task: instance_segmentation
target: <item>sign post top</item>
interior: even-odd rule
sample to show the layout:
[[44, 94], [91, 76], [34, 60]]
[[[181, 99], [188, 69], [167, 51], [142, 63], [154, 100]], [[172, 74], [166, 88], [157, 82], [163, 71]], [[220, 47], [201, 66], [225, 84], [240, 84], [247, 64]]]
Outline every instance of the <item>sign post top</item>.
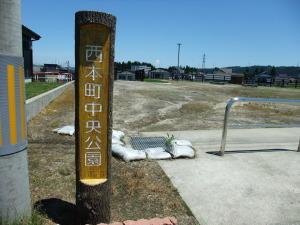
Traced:
[[115, 29], [116, 21], [116, 17], [110, 14], [101, 12], [93, 11], [77, 11], [75, 15], [75, 21], [77, 25], [86, 24], [102, 24], [108, 27], [108, 28]]

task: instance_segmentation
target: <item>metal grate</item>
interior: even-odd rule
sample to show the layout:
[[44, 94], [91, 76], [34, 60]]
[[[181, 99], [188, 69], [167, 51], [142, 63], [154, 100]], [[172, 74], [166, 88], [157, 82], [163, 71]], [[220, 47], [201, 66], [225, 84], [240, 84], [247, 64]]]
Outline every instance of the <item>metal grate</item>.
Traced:
[[148, 148], [154, 148], [161, 147], [165, 149], [166, 149], [166, 138], [164, 137], [131, 137], [130, 142], [133, 149], [138, 150], [144, 150]]

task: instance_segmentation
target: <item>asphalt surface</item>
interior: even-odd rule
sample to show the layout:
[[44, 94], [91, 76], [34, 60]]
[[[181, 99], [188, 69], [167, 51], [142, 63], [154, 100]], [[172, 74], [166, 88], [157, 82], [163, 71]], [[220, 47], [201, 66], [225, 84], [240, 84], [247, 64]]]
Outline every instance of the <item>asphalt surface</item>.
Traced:
[[299, 144], [300, 128], [267, 128], [265, 129], [232, 129], [228, 131], [228, 135], [225, 155], [221, 157], [216, 154], [220, 147], [221, 137], [221, 130], [150, 132], [141, 133], [145, 136], [166, 136], [166, 134], [174, 134], [176, 138], [190, 140], [196, 149], [196, 159], [186, 159], [159, 161], [159, 163], [201, 225], [296, 225], [300, 224], [300, 152], [296, 152]]

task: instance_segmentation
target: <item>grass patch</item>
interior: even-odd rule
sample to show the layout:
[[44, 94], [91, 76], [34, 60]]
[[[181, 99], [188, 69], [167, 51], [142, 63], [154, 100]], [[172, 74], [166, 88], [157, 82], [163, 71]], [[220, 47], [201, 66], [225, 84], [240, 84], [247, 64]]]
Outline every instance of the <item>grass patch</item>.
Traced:
[[300, 94], [299, 89], [284, 88], [272, 87], [260, 87], [256, 88], [248, 87], [239, 87], [232, 89], [227, 93], [229, 94], [233, 97], [234, 96], [253, 97], [260, 98], [280, 98], [295, 99], [299, 99]]
[[253, 116], [255, 117], [259, 115], [261, 116], [259, 117], [284, 116], [293, 118], [297, 118], [300, 112], [300, 110], [299, 106], [295, 105], [276, 104], [270, 103], [255, 103], [252, 102], [237, 106], [236, 108], [249, 115], [254, 114]]
[[58, 169], [58, 173], [63, 176], [67, 176], [71, 175], [71, 173], [70, 169], [66, 167], [63, 167]]
[[195, 114], [205, 112], [211, 109], [212, 108], [208, 103], [202, 102], [198, 102], [194, 101], [196, 102], [189, 102], [185, 104], [183, 104], [180, 110], [181, 113], [186, 114]]
[[157, 79], [144, 79], [144, 82], [160, 83], [168, 83], [168, 81]]
[[33, 82], [31, 83], [26, 83], [25, 88], [26, 95], [26, 99], [29, 99], [33, 97], [48, 91], [57, 87], [63, 84], [64, 83], [59, 83], [53, 82], [55, 83], [39, 82]]

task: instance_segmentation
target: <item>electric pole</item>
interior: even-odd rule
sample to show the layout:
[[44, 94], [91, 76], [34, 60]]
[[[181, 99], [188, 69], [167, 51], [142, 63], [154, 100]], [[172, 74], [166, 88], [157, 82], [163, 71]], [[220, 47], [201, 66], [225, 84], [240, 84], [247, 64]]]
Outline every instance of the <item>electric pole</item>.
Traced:
[[206, 57], [205, 53], [203, 54], [202, 65], [202, 69], [204, 70], [205, 69]]
[[27, 149], [26, 118], [25, 113], [26, 109], [25, 104], [25, 87], [22, 46], [21, 5], [21, 0], [0, 0], [0, 219], [0, 223], [12, 222], [24, 216], [30, 216], [31, 212], [31, 204], [29, 186], [28, 166], [27, 157]]
[[70, 66], [69, 59], [66, 63], [67, 65], [67, 70], [69, 74], [70, 71]]
[[180, 49], [182, 44], [180, 43], [176, 44], [178, 45], [178, 64], [177, 65], [178, 71], [179, 73], [180, 61]]

